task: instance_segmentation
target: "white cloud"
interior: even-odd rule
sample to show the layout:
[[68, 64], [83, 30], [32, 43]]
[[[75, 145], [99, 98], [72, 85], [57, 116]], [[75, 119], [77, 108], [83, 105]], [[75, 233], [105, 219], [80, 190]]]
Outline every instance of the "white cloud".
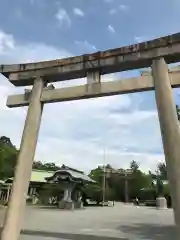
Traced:
[[147, 37], [143, 36], [136, 36], [135, 35], [134, 40], [138, 43], [146, 41]]
[[129, 8], [127, 5], [122, 4], [118, 5], [116, 8], [112, 8], [109, 10], [109, 14], [112, 15], [116, 14], [120, 12], [126, 12], [130, 9]]
[[80, 9], [78, 8], [74, 8], [73, 11], [74, 15], [81, 17], [84, 17], [84, 12]]
[[38, 7], [43, 8], [46, 4], [44, 0], [29, 0], [30, 5], [33, 7]]
[[116, 14], [118, 12], [117, 9], [113, 8], [109, 10], [109, 14], [112, 15]]
[[142, 35], [138, 36], [135, 36], [134, 39], [135, 42], [139, 43], [143, 42], [148, 41], [155, 38], [155, 36], [147, 36]]
[[[159, 127], [157, 119], [157, 115], [155, 111], [140, 111], [134, 104], [132, 97], [129, 95], [122, 95], [110, 97], [93, 99], [46, 105], [44, 109], [41, 129], [36, 154], [36, 159], [44, 161], [55, 162], [58, 164], [64, 163], [73, 167], [80, 168], [87, 171], [92, 168], [103, 162], [103, 148], [106, 148], [107, 157], [105, 161], [116, 167], [128, 167], [129, 163], [132, 159], [136, 160], [141, 165], [144, 170], [148, 170], [148, 168], [154, 169], [158, 161], [164, 158], [163, 154], [156, 153], [156, 150], [162, 149]], [[34, 61], [38, 61], [50, 59], [55, 59], [71, 55], [68, 51], [59, 49], [40, 43], [31, 43], [24, 45], [20, 45], [15, 40], [13, 36], [2, 31], [0, 31], [1, 40], [0, 45], [0, 62], [5, 63]], [[9, 94], [23, 92], [23, 88], [16, 88], [9, 83], [4, 77], [0, 76], [0, 111], [1, 115], [0, 122], [1, 127], [0, 131], [0, 135], [5, 135], [11, 138], [14, 144], [19, 147], [22, 132], [27, 110], [27, 108], [21, 108], [9, 109], [5, 107], [6, 99]], [[58, 83], [57, 86], [63, 86], [67, 83]], [[70, 86], [71, 81], [67, 82]]]
[[127, 5], [121, 4], [117, 7], [122, 11], [124, 12], [128, 11], [129, 7]]
[[[32, 42], [26, 45], [19, 45], [11, 34], [8, 34], [0, 30], [0, 61], [4, 63], [4, 64], [9, 63], [31, 62], [39, 60], [47, 60], [57, 58], [66, 57], [71, 55], [70, 53], [63, 49], [58, 50], [52, 46], [44, 44], [45, 43], [34, 43]], [[22, 52], [24, 54], [18, 54]]]
[[108, 30], [113, 33], [115, 33], [115, 30], [113, 26], [112, 25], [108, 25]]
[[68, 26], [72, 25], [71, 24], [71, 20], [69, 16], [69, 15], [65, 9], [61, 8], [59, 8], [57, 14], [56, 12], [56, 17], [58, 20], [61, 26], [63, 26], [65, 24]]
[[105, 0], [103, 1], [107, 3], [111, 3], [115, 0]]
[[18, 9], [15, 9], [15, 15], [17, 19], [22, 20], [23, 18], [23, 12], [20, 8], [16, 8]]
[[97, 49], [95, 45], [90, 44], [87, 40], [83, 41], [81, 41], [75, 40], [74, 42], [76, 45], [81, 47], [82, 48], [84, 49], [82, 50], [88, 51], [88, 50], [92, 51], [96, 51]]
[[33, 6], [36, 2], [36, 0], [29, 0], [31, 6], [32, 5]]
[[4, 32], [0, 30], [0, 51], [1, 55], [3, 52], [4, 54], [6, 49], [10, 49], [10, 50], [14, 49], [14, 43], [15, 45], [14, 40], [12, 36], [12, 35], [4, 33]]

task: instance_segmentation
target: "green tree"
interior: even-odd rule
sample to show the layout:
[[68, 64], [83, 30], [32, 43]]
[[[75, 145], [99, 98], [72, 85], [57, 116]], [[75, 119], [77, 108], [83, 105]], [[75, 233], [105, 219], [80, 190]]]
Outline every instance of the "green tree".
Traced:
[[[14, 176], [14, 172], [16, 164], [18, 153], [19, 152], [16, 148], [12, 143], [10, 139], [11, 138], [9, 138], [5, 136], [1, 136], [0, 139], [0, 179], [6, 179]], [[59, 169], [59, 167], [54, 163], [43, 163], [40, 161], [35, 161], [33, 164], [33, 169], [43, 170], [48, 171], [55, 171]]]
[[33, 168], [32, 166], [33, 169], [42, 170], [43, 168], [43, 163], [40, 161], [34, 161], [33, 164]]
[[132, 161], [130, 164], [130, 169], [134, 172], [136, 172], [139, 168], [139, 166], [137, 162], [133, 160]]
[[129, 188], [130, 198], [132, 199], [138, 196], [141, 189], [146, 188], [151, 186], [151, 181], [152, 183], [151, 176], [149, 175], [144, 173], [140, 170], [137, 170], [135, 173], [134, 171], [130, 177], [129, 184]]
[[107, 182], [108, 182], [108, 186], [109, 186], [111, 190], [111, 195], [110, 193], [111, 200], [122, 201], [126, 200], [125, 199], [124, 190], [125, 185], [124, 182], [124, 177], [123, 179], [124, 173], [123, 175], [124, 170], [123, 169], [119, 169], [117, 170], [123, 174], [117, 173], [112, 173], [108, 179]]
[[179, 122], [180, 120], [180, 108], [177, 104], [176, 106], [176, 110], [178, 118]]
[[151, 181], [152, 183], [151, 176], [148, 174], [146, 174], [142, 172], [139, 168], [139, 166], [137, 162], [133, 160], [130, 164], [130, 169], [132, 170], [132, 174], [129, 175], [129, 194], [131, 199], [132, 199], [138, 196], [141, 189], [146, 188], [150, 186], [151, 186]]
[[86, 197], [92, 200], [97, 202], [98, 203], [102, 202], [103, 198], [103, 194], [102, 187], [98, 184], [92, 184], [84, 186], [83, 191], [86, 195]]
[[6, 179], [13, 176], [16, 164], [18, 153], [17, 149], [14, 147], [9, 138], [8, 138], [4, 136], [0, 138], [0, 179]]
[[161, 180], [167, 180], [168, 179], [167, 172], [167, 168], [165, 163], [159, 163], [157, 166], [157, 174], [160, 176]]
[[103, 189], [104, 173], [105, 175], [105, 200], [114, 200], [115, 198], [115, 188], [114, 183], [115, 183], [113, 179], [113, 174], [111, 174], [112, 166], [109, 164], [108, 164], [104, 167], [98, 166], [98, 168], [91, 170], [91, 172], [89, 175], [92, 179], [96, 181], [97, 184], [95, 185], [91, 185], [87, 186], [86, 192], [87, 196], [91, 196], [91, 199], [93, 199], [98, 202], [102, 201], [103, 193]]
[[11, 138], [9, 138], [5, 136], [1, 136], [0, 138], [0, 142], [9, 146], [10, 147], [14, 148], [14, 147], [10, 139]]
[[57, 170], [61, 168], [55, 165], [57, 164], [53, 163], [44, 163], [44, 164], [40, 161], [34, 161], [33, 165], [33, 169], [41, 170], [50, 171], [57, 171]]
[[52, 171], [56, 171], [61, 168], [55, 165], [57, 164], [53, 163], [45, 163], [43, 166], [43, 170]]
[[103, 168], [100, 166], [98, 166], [98, 168], [91, 170], [90, 175], [89, 173], [89, 177], [90, 177], [99, 184], [102, 185], [103, 181]]

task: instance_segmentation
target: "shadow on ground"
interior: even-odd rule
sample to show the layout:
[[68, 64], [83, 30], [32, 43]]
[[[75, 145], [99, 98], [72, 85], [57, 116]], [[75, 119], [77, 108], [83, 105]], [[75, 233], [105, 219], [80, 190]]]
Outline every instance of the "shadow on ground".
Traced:
[[57, 239], [60, 238], [58, 239], [81, 240], [113, 240], [129, 240], [126, 238], [121, 238], [107, 237], [101, 236], [87, 235], [81, 234], [63, 233], [57, 233], [53, 232], [37, 231], [25, 230], [21, 232], [21, 235], [37, 236], [42, 237], [49, 237]]
[[[68, 211], [68, 209], [59, 209], [58, 206], [54, 205], [49, 205], [45, 206], [41, 205], [30, 205], [27, 207], [32, 208], [45, 209], [54, 210], [52, 209], [62, 211]], [[79, 210], [84, 210], [89, 208], [90, 207], [94, 207], [92, 208], [97, 207], [103, 207], [103, 206], [99, 204], [100, 205], [92, 204], [87, 204], [89, 205], [82, 207], [84, 208], [80, 208], [72, 209], [76, 211]]]
[[172, 226], [164, 226], [152, 224], [147, 224], [137, 223], [139, 224], [129, 225], [122, 225], [117, 228], [117, 230], [119, 230], [126, 234], [130, 234], [135, 235], [137, 239], [156, 240], [162, 240], [160, 239], [167, 240], [175, 240], [177, 239], [176, 236], [175, 226], [171, 225]]

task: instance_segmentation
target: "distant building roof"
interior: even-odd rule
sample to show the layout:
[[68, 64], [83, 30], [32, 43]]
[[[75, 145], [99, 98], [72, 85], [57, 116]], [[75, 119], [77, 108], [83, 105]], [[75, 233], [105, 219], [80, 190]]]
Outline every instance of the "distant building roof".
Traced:
[[68, 170], [82, 174], [84, 174], [84, 172], [76, 169], [74, 168], [69, 167], [63, 164], [60, 169], [60, 170], [64, 169], [62, 170]]
[[57, 170], [52, 176], [46, 178], [48, 182], [49, 181], [52, 181], [65, 180], [65, 179], [70, 181], [79, 182], [90, 182], [95, 183], [95, 181], [93, 180], [83, 172], [76, 169], [74, 169], [64, 165], [62, 165], [61, 169]]
[[[75, 181], [92, 182], [96, 182], [93, 180], [83, 172], [73, 168], [68, 167], [64, 165], [62, 165], [61, 169], [57, 171], [53, 171], [37, 170], [34, 169], [32, 170], [30, 182], [45, 183], [48, 181], [53, 181], [56, 177], [61, 175], [62, 177], [66, 175], [67, 179], [68, 177], [70, 181]], [[13, 180], [13, 176], [12, 178], [8, 178], [5, 182], [6, 183], [12, 182]]]
[[[54, 175], [54, 171], [50, 171], [38, 170], [34, 170], [33, 168], [31, 175], [30, 183], [31, 182], [37, 182], [44, 183], [46, 182], [46, 178], [48, 177], [52, 177], [50, 176]], [[13, 177], [8, 179], [4, 182], [8, 182], [13, 181]]]

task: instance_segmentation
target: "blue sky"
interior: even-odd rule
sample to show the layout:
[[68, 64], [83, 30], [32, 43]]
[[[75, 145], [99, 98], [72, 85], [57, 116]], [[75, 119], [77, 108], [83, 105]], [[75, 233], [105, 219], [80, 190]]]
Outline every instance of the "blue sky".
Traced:
[[[0, 21], [0, 63], [13, 63], [46, 60], [104, 50], [147, 40], [174, 33], [179, 31], [180, 11], [180, 0], [153, 0], [149, 1], [139, 0], [63, 0], [1, 0]], [[106, 161], [116, 167], [128, 167], [131, 160], [136, 160], [146, 172], [149, 169], [154, 170], [158, 162], [164, 160], [158, 120], [154, 96], [154, 92], [125, 95], [89, 100], [55, 104], [45, 106], [36, 154], [36, 159], [39, 160], [66, 164], [86, 171], [103, 163], [103, 149], [106, 149]], [[17, 146], [19, 145], [27, 108], [11, 109], [6, 108], [5, 104], [8, 94], [23, 92], [23, 88], [15, 88], [4, 78], [0, 75], [0, 122], [1, 126], [0, 135], [8, 135]], [[106, 75], [102, 80], [110, 80], [139, 75], [138, 70], [116, 74]], [[176, 103], [180, 103], [178, 94], [180, 90], [176, 89], [174, 93]], [[74, 84], [70, 82], [55, 85], [60, 87]], [[83, 84], [85, 80], [76, 80], [76, 84]]]

